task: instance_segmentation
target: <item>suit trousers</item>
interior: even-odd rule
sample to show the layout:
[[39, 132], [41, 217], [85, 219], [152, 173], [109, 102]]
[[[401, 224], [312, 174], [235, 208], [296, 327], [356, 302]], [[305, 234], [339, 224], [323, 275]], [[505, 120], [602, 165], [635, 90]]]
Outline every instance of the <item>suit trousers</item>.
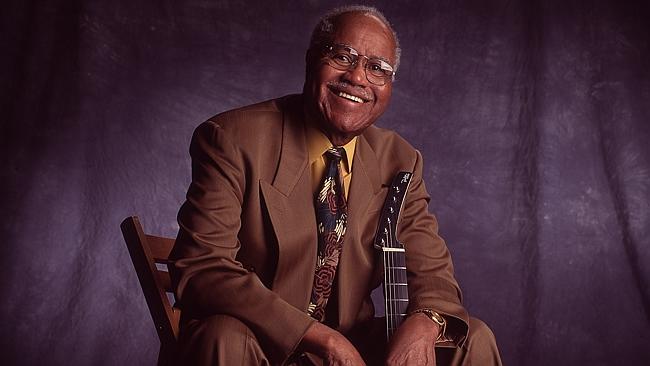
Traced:
[[[180, 335], [178, 365], [201, 365], [205, 366], [224, 365], [277, 365], [277, 362], [270, 361], [257, 338], [250, 328], [236, 318], [225, 315], [217, 315], [199, 320], [192, 319], [183, 327]], [[436, 347], [436, 365], [462, 366], [502, 365], [494, 334], [486, 324], [477, 318], [470, 317], [468, 339], [461, 347]], [[360, 327], [347, 336], [357, 348], [368, 365], [384, 365], [383, 354], [377, 350], [386, 349], [386, 345], [382, 318], [377, 318], [372, 324]], [[320, 360], [310, 355], [310, 357], [292, 357], [286, 365], [304, 366], [321, 364]]]

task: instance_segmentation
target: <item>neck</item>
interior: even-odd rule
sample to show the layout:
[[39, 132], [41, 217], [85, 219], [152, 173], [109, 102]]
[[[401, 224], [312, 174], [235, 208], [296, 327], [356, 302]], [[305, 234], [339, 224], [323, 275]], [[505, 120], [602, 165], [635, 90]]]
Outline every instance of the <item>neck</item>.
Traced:
[[355, 136], [350, 136], [346, 135], [346, 136], [329, 133], [325, 130], [324, 132], [330, 141], [335, 146], [343, 146], [350, 142], [354, 137]]

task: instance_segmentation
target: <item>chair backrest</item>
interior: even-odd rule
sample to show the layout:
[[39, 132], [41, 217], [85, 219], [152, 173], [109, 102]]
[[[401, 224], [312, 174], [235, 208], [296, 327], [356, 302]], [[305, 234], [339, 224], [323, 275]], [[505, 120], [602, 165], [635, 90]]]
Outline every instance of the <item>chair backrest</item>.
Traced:
[[180, 310], [174, 307], [169, 298], [174, 294], [167, 266], [170, 262], [168, 258], [174, 243], [174, 239], [145, 234], [137, 216], [132, 216], [126, 218], [121, 224], [121, 229], [146, 300], [148, 306], [161, 342], [161, 352], [159, 358], [159, 365], [163, 359], [168, 359], [175, 351], [179, 328]]

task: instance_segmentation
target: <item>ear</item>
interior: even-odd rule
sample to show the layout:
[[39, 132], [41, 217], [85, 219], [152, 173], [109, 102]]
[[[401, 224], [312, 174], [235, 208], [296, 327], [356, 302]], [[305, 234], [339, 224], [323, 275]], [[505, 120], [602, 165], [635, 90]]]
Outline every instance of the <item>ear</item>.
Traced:
[[313, 49], [311, 48], [309, 48], [306, 53], [305, 56], [305, 61], [307, 66], [309, 67], [310, 63], [312, 63], [314, 59], [315, 54]]
[[317, 60], [317, 56], [315, 51], [311, 48], [307, 50], [305, 57], [305, 59], [306, 71], [308, 75], [314, 67], [315, 63]]

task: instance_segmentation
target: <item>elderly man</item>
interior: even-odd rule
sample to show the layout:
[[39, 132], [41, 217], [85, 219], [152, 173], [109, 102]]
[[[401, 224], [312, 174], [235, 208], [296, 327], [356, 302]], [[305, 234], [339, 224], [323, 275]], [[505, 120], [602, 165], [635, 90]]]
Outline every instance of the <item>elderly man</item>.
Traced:
[[[394, 75], [399, 63], [398, 39], [386, 18], [373, 7], [350, 7], [335, 10], [324, 17], [315, 28], [306, 58], [307, 70], [303, 93], [219, 114], [197, 128], [190, 147], [193, 175], [187, 198], [178, 215], [180, 230], [172, 255], [175, 265], [172, 272], [182, 313], [179, 363], [208, 365], [309, 364], [343, 365], [386, 364], [432, 365], [439, 364], [501, 364], [494, 337], [485, 324], [468, 316], [462, 305], [448, 250], [437, 232], [437, 222], [427, 209], [429, 199], [422, 177], [422, 161], [419, 153], [395, 133], [372, 126], [388, 107]], [[381, 209], [393, 176], [400, 171], [413, 171], [412, 181], [403, 207], [399, 236], [405, 247], [409, 298], [408, 316], [387, 344], [381, 322], [376, 322], [370, 292], [381, 283], [383, 267], [372, 244]]]

